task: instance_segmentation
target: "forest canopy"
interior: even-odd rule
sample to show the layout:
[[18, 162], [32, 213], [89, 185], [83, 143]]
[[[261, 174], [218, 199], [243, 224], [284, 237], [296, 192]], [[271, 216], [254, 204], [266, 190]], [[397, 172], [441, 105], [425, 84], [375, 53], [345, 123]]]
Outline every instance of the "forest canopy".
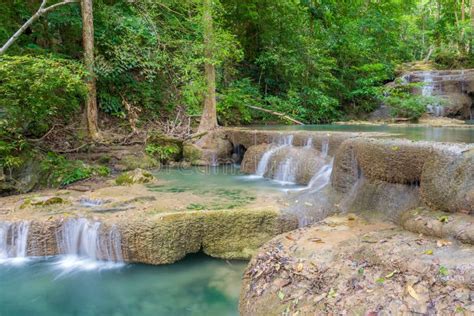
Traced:
[[[150, 120], [166, 120], [179, 114], [194, 117], [201, 114], [206, 85], [203, 68], [206, 62], [215, 66], [218, 120], [221, 125], [253, 123], [276, 119], [271, 114], [255, 111], [245, 105], [252, 105], [284, 113], [305, 123], [325, 123], [373, 111], [379, 103], [383, 85], [394, 79], [398, 65], [415, 60], [431, 61], [439, 68], [473, 67], [474, 62], [471, 2], [467, 0], [341, 0], [212, 0], [213, 33], [212, 56], [205, 54], [202, 18], [205, 0], [143, 0], [123, 1], [95, 0], [93, 4], [95, 75], [97, 82], [97, 100], [101, 115], [123, 120], [135, 112], [138, 125]], [[81, 7], [79, 3], [70, 3], [48, 13], [29, 26], [1, 58], [1, 64], [20, 61], [17, 56], [28, 58], [29, 72], [34, 72], [43, 65], [60, 60], [78, 71], [74, 76], [84, 76]], [[11, 36], [40, 7], [41, 1], [7, 0], [0, 4], [0, 43], [5, 43]], [[70, 96], [49, 94], [50, 102], [63, 102], [66, 108], [75, 107], [79, 93]], [[1, 81], [10, 83], [9, 89], [25, 89], [14, 72], [3, 71]], [[22, 106], [34, 106], [35, 101], [30, 98]], [[51, 80], [46, 73], [42, 80]], [[72, 78], [64, 77], [65, 85]]]

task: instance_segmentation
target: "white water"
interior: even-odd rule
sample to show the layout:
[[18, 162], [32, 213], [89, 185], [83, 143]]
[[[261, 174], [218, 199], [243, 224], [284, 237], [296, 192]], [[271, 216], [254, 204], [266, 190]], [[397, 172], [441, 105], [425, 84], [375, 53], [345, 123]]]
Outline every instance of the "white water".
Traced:
[[312, 148], [313, 142], [313, 141], [312, 137], [308, 137], [308, 139], [307, 139], [304, 147], [307, 148]]
[[4, 263], [9, 264], [18, 264], [23, 262], [27, 260], [27, 243], [29, 227], [29, 222], [25, 221], [13, 223], [5, 222], [0, 222], [0, 264]]
[[321, 151], [324, 157], [327, 157], [328, 156], [329, 148], [329, 140], [328, 138], [324, 138], [322, 142]]
[[55, 263], [55, 267], [62, 271], [59, 276], [75, 271], [88, 270], [97, 270], [114, 268], [122, 266], [123, 259], [122, 255], [121, 238], [120, 234], [116, 227], [114, 226], [106, 232], [102, 227], [101, 222], [92, 222], [83, 218], [78, 219], [68, 219], [57, 233], [58, 252], [64, 255]]
[[296, 180], [296, 167], [291, 158], [292, 157], [286, 157], [284, 161], [279, 165], [276, 172], [274, 176], [274, 180], [278, 181], [283, 184], [294, 184]]
[[[434, 86], [433, 81], [433, 77], [431, 72], [426, 72], [423, 79], [424, 85], [422, 89], [422, 96], [429, 97], [433, 96]], [[444, 108], [442, 105], [438, 104], [430, 104], [428, 105], [427, 106], [427, 111], [431, 114], [437, 117], [444, 116]]]
[[122, 261], [121, 240], [121, 236], [114, 226], [105, 234], [101, 234], [101, 222], [92, 222], [84, 218], [78, 219], [70, 219], [64, 223], [62, 227], [57, 233], [58, 252], [61, 254], [72, 255], [97, 260], [103, 260], [117, 262]]
[[317, 192], [320, 191], [330, 183], [330, 179], [333, 168], [333, 158], [329, 163], [325, 165], [313, 176], [308, 185], [308, 189], [310, 189], [311, 193]]
[[263, 177], [267, 171], [270, 160], [274, 153], [280, 149], [286, 146], [291, 146], [293, 141], [293, 135], [289, 135], [282, 137], [278, 138], [276, 142], [272, 143], [277, 145], [273, 147], [264, 153], [257, 166], [256, 173], [257, 176]]

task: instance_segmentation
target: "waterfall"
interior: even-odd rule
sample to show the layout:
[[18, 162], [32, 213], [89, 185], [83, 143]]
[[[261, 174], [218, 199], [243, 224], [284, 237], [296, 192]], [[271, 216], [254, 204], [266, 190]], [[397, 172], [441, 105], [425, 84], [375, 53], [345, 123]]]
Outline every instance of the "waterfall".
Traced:
[[312, 137], [308, 137], [308, 139], [307, 139], [304, 147], [307, 148], [312, 148], [313, 142], [313, 141]]
[[434, 88], [433, 81], [433, 77], [431, 72], [426, 72], [424, 75], [423, 79], [424, 85], [422, 89], [422, 96], [428, 96], [426, 97], [432, 96], [432, 95]]
[[116, 262], [122, 262], [121, 238], [120, 234], [114, 225], [105, 235], [100, 222], [92, 222], [83, 218], [78, 219], [71, 219], [65, 222], [62, 227], [57, 233], [58, 253], [63, 254], [96, 260], [102, 260]]
[[[432, 97], [434, 89], [433, 76], [431, 72], [426, 72], [424, 75], [423, 79], [424, 85], [422, 89], [422, 96], [428, 97]], [[437, 117], [444, 116], [444, 108], [442, 105], [438, 104], [430, 104], [428, 105], [427, 106], [427, 111], [431, 114]]]
[[274, 177], [274, 179], [280, 182], [285, 183], [295, 183], [296, 179], [296, 173], [295, 175], [296, 169], [295, 171], [296, 167], [290, 157], [287, 157], [284, 161], [284, 162], [279, 165], [276, 173]]
[[257, 166], [256, 173], [256, 175], [264, 177], [266, 171], [267, 171], [268, 164], [271, 158], [275, 152], [282, 148], [286, 146], [291, 146], [293, 141], [293, 135], [289, 135], [282, 137], [278, 138], [276, 142], [272, 142], [277, 146], [274, 146], [265, 152], [259, 162]]
[[27, 246], [29, 226], [29, 222], [25, 221], [13, 223], [5, 222], [0, 222], [0, 263], [5, 262], [21, 262], [25, 260], [27, 255]]
[[333, 163], [334, 159], [330, 159], [332, 160], [327, 164], [322, 167], [311, 179], [308, 185], [308, 187], [311, 191], [312, 193], [320, 191], [330, 183], [330, 179], [333, 167]]
[[324, 157], [327, 157], [328, 156], [329, 148], [329, 140], [328, 138], [324, 138], [322, 142], [321, 149], [321, 151]]

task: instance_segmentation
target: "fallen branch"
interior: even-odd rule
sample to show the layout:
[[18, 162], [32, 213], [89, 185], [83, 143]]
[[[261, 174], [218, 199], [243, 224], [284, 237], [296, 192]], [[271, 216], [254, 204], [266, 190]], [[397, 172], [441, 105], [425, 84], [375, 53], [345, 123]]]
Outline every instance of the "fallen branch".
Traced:
[[46, 7], [47, 0], [42, 0], [40, 7], [36, 13], [32, 16], [15, 32], [13, 36], [9, 38], [7, 42], [0, 48], [0, 55], [4, 54], [5, 51], [17, 40], [20, 35], [38, 19], [42, 16], [55, 9], [61, 6], [72, 3], [78, 3], [80, 0], [65, 0]]
[[296, 124], [302, 125], [306, 125], [304, 123], [292, 118], [285, 114], [278, 112], [270, 110], [255, 106], [251, 105], [244, 105], [250, 108], [268, 113], [281, 117], [282, 117]]

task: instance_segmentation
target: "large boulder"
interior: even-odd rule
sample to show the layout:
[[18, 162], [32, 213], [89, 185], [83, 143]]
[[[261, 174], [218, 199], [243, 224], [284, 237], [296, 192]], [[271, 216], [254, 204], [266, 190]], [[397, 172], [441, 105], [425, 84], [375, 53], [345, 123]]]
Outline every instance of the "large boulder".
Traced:
[[435, 209], [453, 212], [474, 213], [474, 148], [468, 150], [459, 152], [447, 151], [449, 150], [434, 152], [424, 165], [421, 180], [421, 194], [426, 204]]
[[264, 153], [268, 151], [272, 146], [272, 145], [264, 143], [258, 145], [250, 146], [245, 153], [242, 161], [240, 171], [247, 174], [255, 174], [259, 163]]
[[293, 146], [282, 146], [262, 144], [249, 147], [244, 156], [241, 166], [241, 171], [248, 174], [256, 174], [257, 168], [265, 153], [272, 151], [268, 158], [268, 162], [263, 176], [269, 178], [283, 181], [287, 181], [305, 185], [309, 183], [313, 176], [325, 165], [329, 163], [329, 159], [323, 155], [320, 151], [309, 147]]
[[[360, 181], [365, 179], [366, 188], [371, 192], [376, 188], [384, 187], [395, 196], [403, 192], [407, 192], [407, 199], [400, 198], [403, 202], [414, 201], [407, 204], [408, 207], [417, 205], [415, 195], [420, 197], [425, 204], [433, 208], [445, 211], [470, 213], [474, 208], [474, 160], [473, 156], [474, 146], [462, 144], [446, 144], [431, 142], [416, 142], [400, 139], [382, 139], [356, 138], [344, 142], [340, 147], [336, 155], [331, 179], [333, 188], [339, 193], [355, 195], [354, 201], [361, 197], [356, 196], [362, 192], [359, 188], [355, 188]], [[396, 185], [405, 185], [405, 189]], [[381, 194], [383, 190], [376, 189]]]

